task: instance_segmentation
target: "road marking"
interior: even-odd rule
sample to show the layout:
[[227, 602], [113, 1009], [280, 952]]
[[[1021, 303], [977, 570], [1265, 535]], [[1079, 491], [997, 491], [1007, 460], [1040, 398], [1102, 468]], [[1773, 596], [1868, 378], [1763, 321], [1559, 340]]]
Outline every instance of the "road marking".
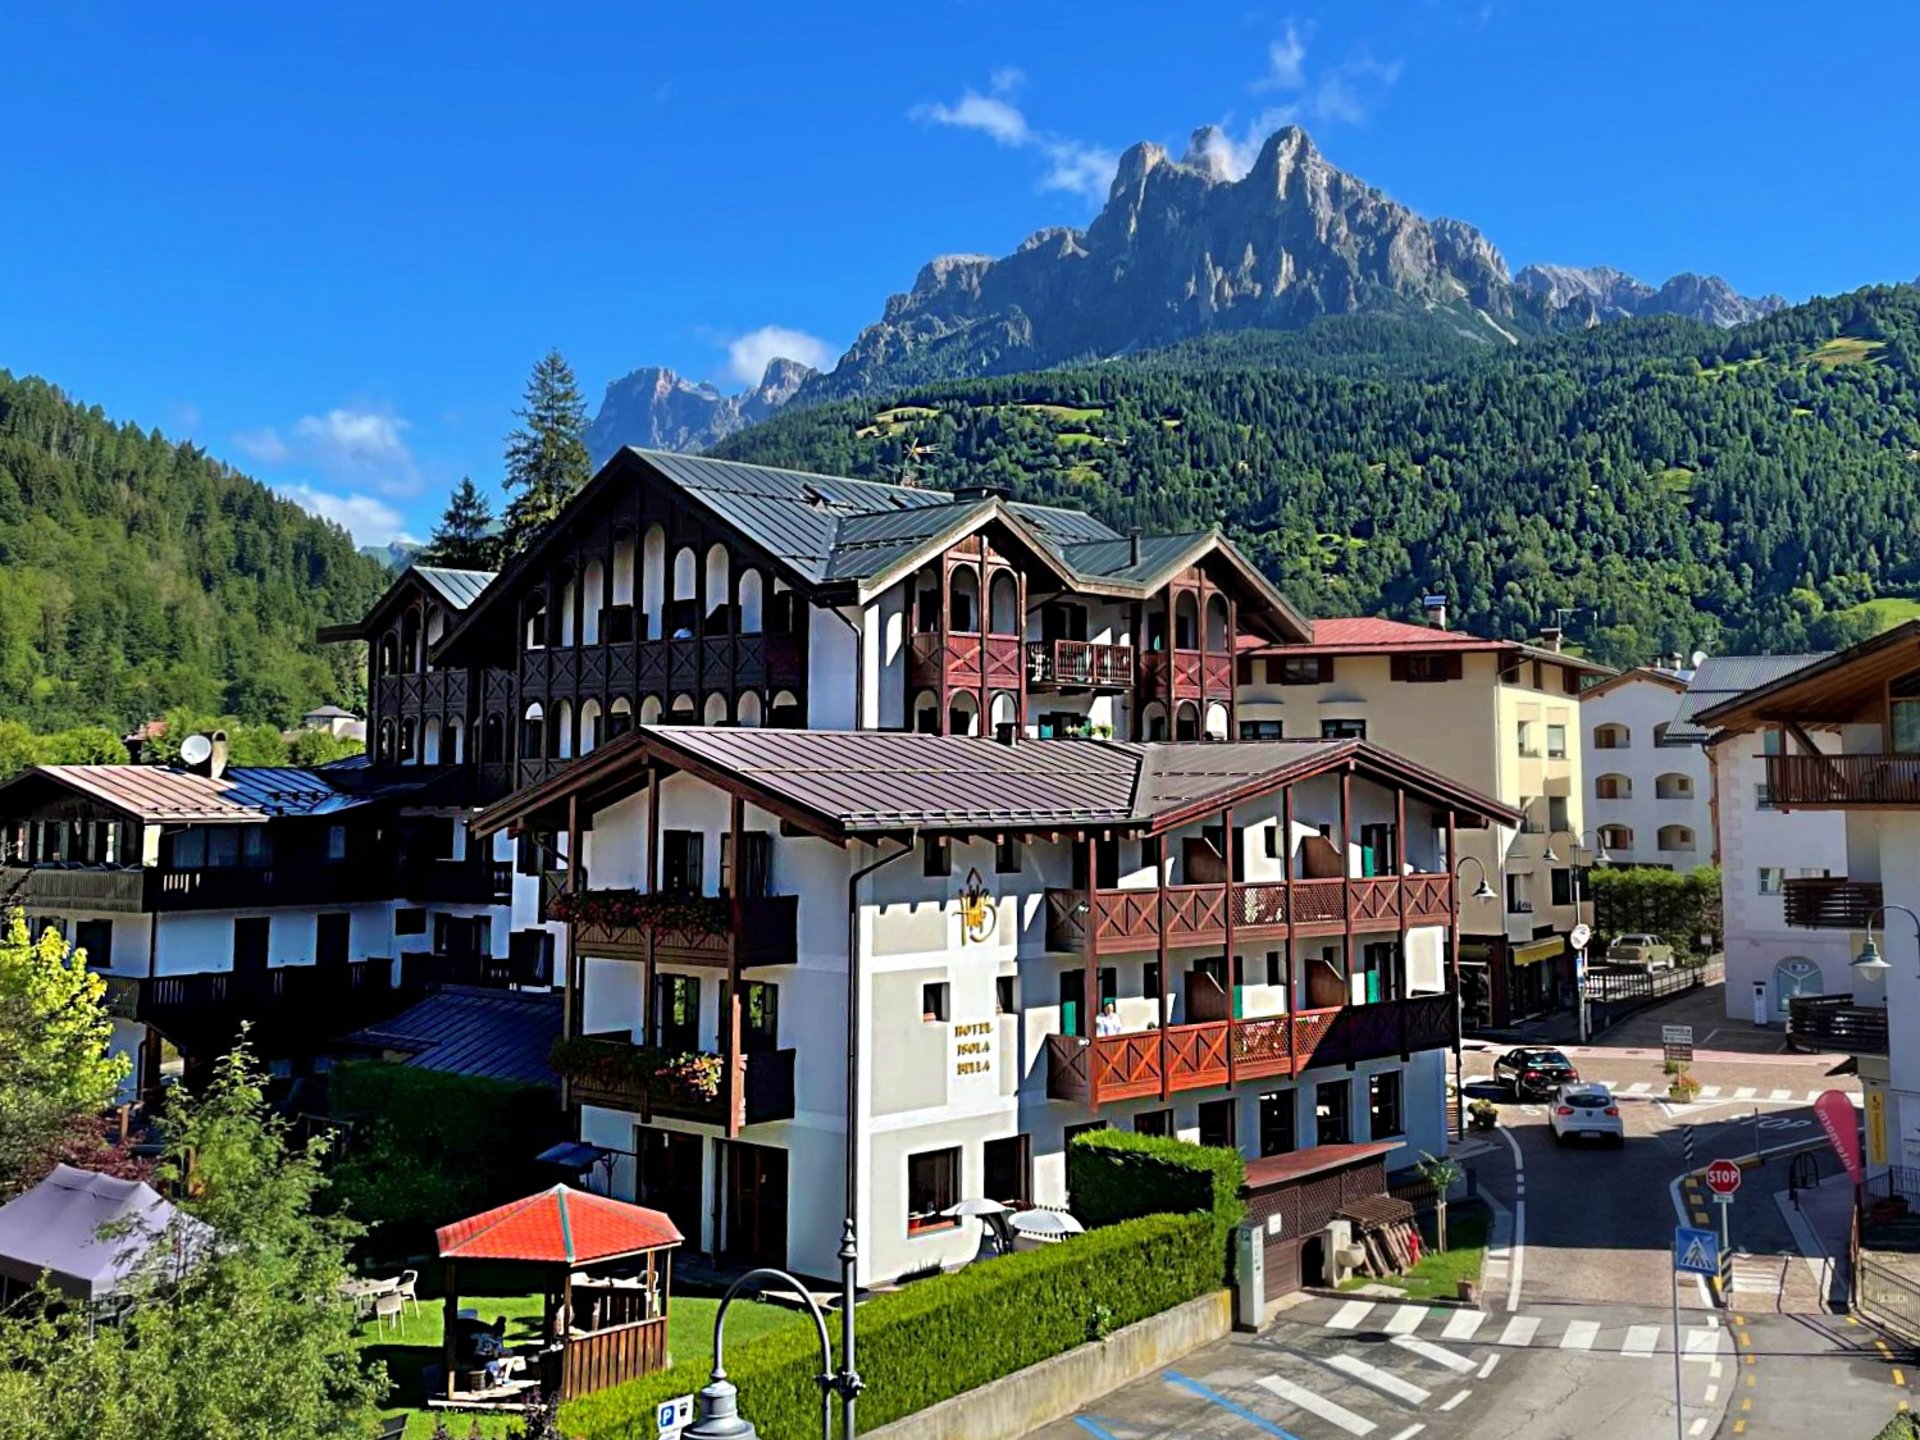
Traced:
[[1745, 1434], [1746, 1422], [1744, 1419], [1737, 1419], [1734, 1424], [1733, 1429], [1733, 1434], [1739, 1436]]
[[1652, 1088], [1651, 1084], [1643, 1081], [1635, 1083], [1627, 1087], [1623, 1093], [1632, 1096], [1643, 1096], [1650, 1092]]
[[1654, 1355], [1661, 1331], [1659, 1326], [1633, 1326], [1628, 1328], [1621, 1352], [1622, 1356], [1640, 1358], [1646, 1358]]
[[1505, 1346], [1526, 1346], [1530, 1344], [1541, 1323], [1539, 1317], [1531, 1316], [1515, 1316], [1508, 1323], [1496, 1343]]
[[1405, 1349], [1414, 1354], [1458, 1373], [1462, 1373], [1474, 1369], [1474, 1362], [1440, 1346], [1408, 1335], [1396, 1335], [1390, 1343]]
[[[1525, 1252], [1525, 1225], [1526, 1203], [1523, 1196], [1516, 1194], [1511, 1241], [1511, 1266], [1506, 1307], [1510, 1313], [1517, 1311], [1521, 1297]], [[1507, 1142], [1513, 1159], [1516, 1189], [1523, 1189], [1525, 1181], [1524, 1158], [1518, 1142], [1509, 1128], [1502, 1126], [1495, 1131]]]
[[1468, 1309], [1460, 1309], [1455, 1311], [1448, 1321], [1442, 1332], [1442, 1339], [1456, 1341], [1470, 1341], [1486, 1318], [1485, 1312]]
[[1702, 1416], [1695, 1419], [1689, 1427], [1689, 1436], [1698, 1437], [1705, 1433], [1709, 1423], [1707, 1417]]
[[1409, 1440], [1425, 1429], [1424, 1423], [1414, 1423], [1393, 1436], [1390, 1440]]
[[1695, 1224], [1702, 1227], [1706, 1227], [1709, 1223], [1709, 1215], [1704, 1211], [1694, 1211], [1692, 1217]]
[[1897, 1386], [1905, 1387], [1906, 1381], [1903, 1373], [1900, 1369], [1896, 1368], [1892, 1370], [1892, 1377], [1893, 1383]]
[[1450, 1411], [1454, 1409], [1467, 1399], [1472, 1392], [1469, 1388], [1457, 1393], [1439, 1406], [1441, 1411]]
[[1716, 1359], [1720, 1349], [1720, 1337], [1717, 1329], [1706, 1327], [1689, 1327], [1685, 1339], [1685, 1359], [1704, 1362]]
[[1756, 1087], [1739, 1087], [1735, 1092], [1734, 1099], [1739, 1100], [1749, 1100], [1758, 1096]]
[[1720, 1379], [1724, 1372], [1724, 1368], [1720, 1361], [1716, 1359], [1709, 1364], [1709, 1373], [1710, 1377], [1716, 1380]]
[[1427, 1317], [1429, 1313], [1428, 1308], [1404, 1305], [1398, 1307], [1390, 1319], [1381, 1327], [1385, 1333], [1396, 1336], [1411, 1334]]
[[1119, 1440], [1113, 1433], [1091, 1419], [1083, 1416], [1076, 1416], [1076, 1423], [1084, 1430], [1096, 1437], [1096, 1440]]
[[1278, 1376], [1256, 1377], [1256, 1384], [1296, 1408], [1310, 1412], [1355, 1436], [1368, 1435], [1376, 1428], [1375, 1422], [1357, 1414], [1311, 1390]]
[[1422, 1405], [1430, 1398], [1431, 1392], [1371, 1363], [1346, 1354], [1338, 1354], [1327, 1358], [1325, 1364], [1353, 1379], [1413, 1405]]
[[1375, 1307], [1370, 1301], [1349, 1301], [1326, 1322], [1327, 1328], [1338, 1329], [1355, 1329]]
[[1177, 1372], [1167, 1371], [1163, 1376], [1168, 1382], [1185, 1389], [1223, 1410], [1251, 1424], [1263, 1433], [1277, 1437], [1281, 1440], [1300, 1440], [1297, 1436], [1252, 1411], [1221, 1395], [1197, 1381]]
[[1591, 1348], [1600, 1328], [1596, 1322], [1580, 1320], [1576, 1320], [1569, 1323], [1561, 1340], [1560, 1347], [1564, 1350], [1586, 1350]]
[[1719, 1389], [1718, 1385], [1710, 1384], [1706, 1387], [1703, 1397], [1703, 1404], [1711, 1406], [1717, 1402]]
[[1711, 1099], [1719, 1097], [1722, 1092], [1722, 1087], [1716, 1085], [1714, 1086], [1705, 1086], [1699, 1091], [1700, 1098]]
[[1793, 1092], [1787, 1089], [1773, 1089], [1768, 1098], [1774, 1102], [1782, 1102], [1791, 1101], [1793, 1097]]
[[1478, 1371], [1478, 1378], [1485, 1379], [1490, 1375], [1501, 1359], [1500, 1353], [1496, 1352], [1489, 1355]]

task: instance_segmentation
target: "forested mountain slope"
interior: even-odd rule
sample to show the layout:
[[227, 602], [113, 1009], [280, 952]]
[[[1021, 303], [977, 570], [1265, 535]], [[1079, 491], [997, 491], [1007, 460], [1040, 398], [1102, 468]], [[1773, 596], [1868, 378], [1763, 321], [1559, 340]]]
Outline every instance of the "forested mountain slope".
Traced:
[[[1675, 318], [1631, 321], [1468, 356], [1376, 320], [1372, 351], [1343, 346], [1340, 329], [1223, 338], [1097, 366], [956, 382], [793, 411], [726, 441], [714, 454], [852, 475], [1008, 486], [1018, 496], [1084, 505], [1116, 524], [1168, 528], [1219, 521], [1310, 612], [1410, 615], [1422, 590], [1447, 592], [1460, 623], [1496, 636], [1528, 635], [1566, 609], [1569, 637], [1603, 660], [1629, 664], [1672, 649], [1797, 651], [1842, 643], [1905, 611], [1898, 598], [1920, 596], [1920, 292], [1898, 286], [1813, 302], [1729, 331]], [[1406, 334], [1412, 353], [1391, 354], [1396, 332]]]
[[193, 447], [109, 419], [41, 381], [0, 372], [0, 717], [46, 731], [82, 724], [125, 725], [177, 708], [286, 725], [319, 702], [355, 703], [364, 688], [351, 647], [319, 647], [313, 639], [317, 625], [360, 614], [391, 578], [382, 565], [357, 553], [348, 535]]

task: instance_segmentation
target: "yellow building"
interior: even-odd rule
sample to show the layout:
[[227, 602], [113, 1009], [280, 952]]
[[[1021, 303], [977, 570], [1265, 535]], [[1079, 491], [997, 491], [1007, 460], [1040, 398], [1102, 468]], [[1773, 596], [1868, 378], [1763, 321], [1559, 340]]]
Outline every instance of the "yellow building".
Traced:
[[[1579, 693], [1586, 678], [1612, 672], [1561, 650], [1557, 631], [1534, 644], [1489, 640], [1446, 629], [1444, 606], [1429, 604], [1430, 625], [1371, 618], [1318, 619], [1311, 644], [1249, 646], [1241, 652], [1236, 700], [1239, 739], [1366, 738], [1525, 813], [1521, 828], [1461, 829], [1454, 864], [1461, 874], [1461, 986], [1468, 1025], [1499, 1025], [1572, 1004], [1576, 964], [1566, 939], [1576, 924], [1593, 917], [1576, 861], [1584, 863]], [[1471, 899], [1483, 875], [1492, 896]]]

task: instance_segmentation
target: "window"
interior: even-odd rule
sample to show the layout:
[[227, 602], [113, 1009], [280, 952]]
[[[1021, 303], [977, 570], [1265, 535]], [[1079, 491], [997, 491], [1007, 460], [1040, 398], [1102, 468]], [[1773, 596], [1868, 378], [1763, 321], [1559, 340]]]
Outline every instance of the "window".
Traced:
[[1630, 731], [1623, 725], [1610, 723], [1596, 727], [1593, 736], [1594, 749], [1608, 750], [1629, 748], [1630, 742]]
[[1657, 799], [1667, 800], [1692, 798], [1693, 790], [1691, 778], [1683, 774], [1669, 773], [1657, 776], [1655, 793]]
[[1890, 690], [1891, 746], [1894, 753], [1913, 753], [1920, 750], [1920, 676], [1909, 676], [1893, 683]]
[[1403, 683], [1436, 683], [1461, 679], [1463, 675], [1463, 660], [1459, 654], [1426, 654], [1422, 655], [1397, 655], [1390, 657], [1390, 680]]
[[315, 962], [320, 965], [345, 966], [350, 958], [350, 914], [346, 912], [326, 912], [315, 916]]
[[1259, 1153], [1262, 1157], [1293, 1152], [1297, 1147], [1297, 1141], [1294, 1092], [1291, 1088], [1262, 1093], [1258, 1098]]
[[347, 859], [347, 829], [343, 825], [328, 826], [325, 837], [323, 857], [327, 863], [340, 863]]
[[1757, 893], [1764, 896], [1778, 895], [1783, 893], [1785, 874], [1784, 867], [1760, 867], [1757, 872]]
[[1351, 1082], [1342, 1080], [1321, 1083], [1315, 1087], [1316, 1144], [1321, 1145], [1345, 1144], [1350, 1142], [1350, 1102]]
[[1548, 814], [1547, 823], [1551, 833], [1570, 832], [1572, 827], [1567, 796], [1549, 796], [1548, 801]]
[[1160, 961], [1146, 961], [1143, 966], [1143, 993], [1150, 998], [1156, 998], [1160, 995], [1162, 974]]
[[1353, 740], [1364, 741], [1367, 737], [1367, 722], [1363, 719], [1322, 719], [1320, 726], [1322, 740]]
[[1266, 984], [1270, 986], [1281, 986], [1284, 982], [1282, 953], [1278, 951], [1268, 951], [1265, 956]]
[[930, 837], [923, 839], [923, 874], [929, 877], [945, 877], [950, 875], [952, 870], [951, 851], [951, 840], [947, 837]]
[[1070, 1146], [1073, 1140], [1080, 1135], [1099, 1132], [1110, 1128], [1108, 1122], [1096, 1120], [1063, 1127], [1063, 1145]]
[[1200, 1102], [1198, 1109], [1198, 1139], [1200, 1144], [1237, 1150], [1237, 1101], [1231, 1098]]
[[1164, 1138], [1174, 1138], [1173, 1111], [1169, 1108], [1142, 1112], [1135, 1116], [1134, 1129], [1136, 1133]]
[[1567, 727], [1563, 724], [1547, 724], [1546, 729], [1548, 758], [1567, 758]]
[[394, 929], [395, 935], [425, 935], [427, 928], [427, 911], [423, 908], [403, 908], [395, 912]]
[[1031, 1138], [1023, 1134], [985, 1141], [982, 1148], [983, 1168], [983, 1192], [986, 1197], [1006, 1203], [1021, 1202], [1016, 1208], [1022, 1208], [1031, 1191]]
[[[1278, 681], [1281, 685], [1297, 685], [1330, 683], [1334, 677], [1334, 662], [1331, 656], [1281, 658], [1277, 663]], [[1269, 661], [1269, 677], [1274, 676], [1275, 662]]]
[[1539, 752], [1536, 731], [1536, 721], [1522, 720], [1517, 723], [1517, 750], [1519, 755], [1525, 757], [1537, 756]]
[[[745, 898], [763, 898], [771, 892], [772, 835], [764, 831], [742, 831], [741, 850], [744, 859], [741, 895]], [[733, 836], [730, 832], [721, 837], [719, 892], [720, 896], [731, 896], [733, 883]]]
[[995, 842], [995, 869], [997, 874], [1019, 874], [1022, 867], [1022, 849], [1019, 840], [1013, 837], [1002, 837]]
[[701, 893], [703, 882], [703, 835], [699, 832], [680, 830], [661, 831], [663, 866], [661, 876], [661, 888], [665, 893], [681, 896], [695, 896]]
[[671, 1056], [700, 1050], [700, 979], [694, 976], [663, 974], [656, 977], [656, 999], [654, 1023], [655, 1045]]
[[1696, 847], [1694, 833], [1689, 827], [1675, 825], [1660, 828], [1656, 835], [1657, 848], [1663, 851], [1690, 852]]
[[1762, 730], [1762, 754], [1766, 756], [1777, 756], [1785, 753], [1784, 748], [1783, 733], [1778, 727]]
[[1012, 975], [995, 977], [996, 1014], [1010, 1015], [1019, 1013], [1017, 977]]
[[1629, 777], [1619, 774], [1604, 774], [1597, 777], [1595, 783], [1595, 798], [1602, 800], [1626, 800], [1632, 797], [1632, 783]]
[[1575, 903], [1573, 878], [1574, 872], [1570, 869], [1555, 868], [1550, 872], [1551, 882], [1551, 903], [1556, 906], [1567, 906]]
[[1369, 1139], [1376, 1140], [1398, 1136], [1403, 1133], [1402, 1109], [1402, 1072], [1394, 1070], [1372, 1074], [1368, 1079]]
[[1283, 722], [1278, 720], [1244, 720], [1239, 723], [1239, 738], [1243, 741], [1277, 741], [1283, 739]]
[[104, 969], [112, 964], [112, 921], [103, 919], [78, 920], [74, 925], [73, 939], [74, 947], [85, 952], [87, 966]]
[[952, 1228], [960, 1221], [942, 1214], [959, 1201], [961, 1149], [953, 1147], [908, 1156], [907, 1229], [909, 1234]]
[[1771, 798], [1770, 784], [1761, 783], [1754, 786], [1755, 806], [1756, 810], [1766, 811], [1774, 808]]
[[778, 1049], [778, 984], [766, 982], [743, 982], [741, 993], [741, 1048], [743, 1053], [766, 1053]]
[[922, 986], [923, 1004], [923, 1021], [944, 1023], [950, 1019], [950, 985], [946, 982], [930, 982]]
[[1511, 873], [1505, 876], [1506, 888], [1506, 907], [1509, 913], [1520, 914], [1532, 913], [1533, 906], [1528, 893], [1530, 876], [1517, 873]]

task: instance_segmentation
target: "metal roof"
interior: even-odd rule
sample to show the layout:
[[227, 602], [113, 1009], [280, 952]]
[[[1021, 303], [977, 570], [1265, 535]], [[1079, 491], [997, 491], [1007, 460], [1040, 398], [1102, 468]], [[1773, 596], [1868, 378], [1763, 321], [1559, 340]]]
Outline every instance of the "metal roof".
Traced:
[[844, 517], [837, 523], [833, 544], [822, 578], [828, 580], [858, 580], [880, 575], [912, 558], [931, 540], [969, 524], [994, 509], [990, 502], [979, 501]]
[[433, 567], [416, 565], [410, 568], [426, 582], [456, 611], [464, 611], [494, 579], [497, 572]]
[[74, 790], [143, 820], [184, 823], [262, 823], [277, 818], [322, 816], [347, 810], [390, 794], [406, 793], [435, 779], [350, 793], [334, 785], [322, 771], [288, 767], [233, 767], [217, 778], [161, 765], [33, 765], [0, 785], [0, 793], [37, 777]]
[[1010, 509], [1040, 532], [1058, 548], [1071, 544], [1123, 538], [1112, 527], [1088, 512], [1062, 507], [1015, 501], [1008, 504]]
[[1206, 539], [1209, 531], [1178, 534], [1142, 536], [1140, 540], [1140, 559], [1134, 562], [1131, 538], [1105, 538], [1068, 544], [1061, 548], [1062, 557], [1077, 574], [1106, 580], [1144, 584], [1175, 564]]
[[1716, 730], [1698, 724], [1694, 717], [1748, 691], [1777, 681], [1828, 657], [1829, 652], [1799, 654], [1708, 657], [1695, 671], [1665, 734], [1668, 743], [1700, 743], [1710, 739]]
[[398, 1015], [346, 1037], [349, 1044], [376, 1049], [408, 1052], [402, 1063], [411, 1067], [522, 1084], [552, 1086], [557, 1080], [548, 1063], [548, 1055], [562, 1031], [562, 997], [557, 994], [447, 985]]

